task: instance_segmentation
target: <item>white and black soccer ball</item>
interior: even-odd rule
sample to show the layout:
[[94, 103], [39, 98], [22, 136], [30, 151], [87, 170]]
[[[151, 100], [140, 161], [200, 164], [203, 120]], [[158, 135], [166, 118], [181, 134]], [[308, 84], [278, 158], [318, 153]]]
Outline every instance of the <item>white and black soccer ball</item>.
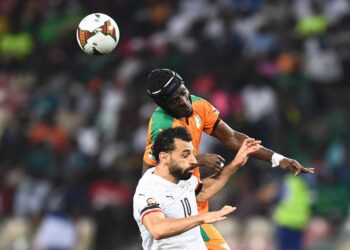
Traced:
[[83, 51], [90, 55], [102, 55], [110, 53], [117, 45], [119, 41], [120, 36], [120, 32], [118, 26], [114, 20], [106, 14], [100, 13], [95, 13], [88, 15], [84, 18], [80, 22], [76, 32], [77, 40], [80, 47]]

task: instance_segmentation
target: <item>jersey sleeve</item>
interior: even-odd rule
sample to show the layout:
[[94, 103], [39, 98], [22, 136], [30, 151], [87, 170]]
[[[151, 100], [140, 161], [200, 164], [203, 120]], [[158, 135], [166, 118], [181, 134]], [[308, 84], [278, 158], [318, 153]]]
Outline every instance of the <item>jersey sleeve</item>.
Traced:
[[136, 195], [134, 202], [134, 209], [136, 209], [136, 213], [140, 216], [140, 220], [143, 224], [143, 220], [146, 215], [155, 212], [163, 212], [162, 208], [163, 200], [162, 195], [160, 194], [156, 191], [148, 191], [144, 192], [141, 192]]
[[171, 128], [173, 123], [173, 117], [172, 117], [164, 112], [163, 110], [158, 108], [153, 114], [151, 118], [150, 119], [148, 127], [148, 133], [147, 137], [145, 150], [144, 154], [143, 159], [148, 165], [155, 166], [156, 162], [151, 152], [151, 150], [153, 143], [161, 131], [167, 128]]
[[217, 122], [219, 122], [219, 112], [212, 104], [205, 100], [202, 100], [202, 102], [204, 114], [203, 113], [204, 119], [204, 123], [203, 130], [206, 134], [210, 135], [213, 131], [216, 126], [217, 126]]

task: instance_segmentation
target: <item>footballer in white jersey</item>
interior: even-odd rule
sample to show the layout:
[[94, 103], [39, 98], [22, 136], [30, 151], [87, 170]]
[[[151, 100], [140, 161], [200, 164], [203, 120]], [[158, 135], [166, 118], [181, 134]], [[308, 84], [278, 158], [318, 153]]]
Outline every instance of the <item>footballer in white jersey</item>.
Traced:
[[[227, 215], [235, 211], [236, 207], [229, 206], [225, 205], [222, 209], [216, 211], [206, 212], [198, 214], [197, 206], [197, 202], [207, 201], [223, 188], [233, 174], [242, 166], [247, 162], [249, 154], [255, 152], [260, 149], [260, 142], [252, 138], [244, 140], [243, 144], [233, 160], [219, 172], [200, 181], [193, 175], [197, 162], [194, 153], [194, 147], [192, 143], [192, 138], [186, 128], [180, 126], [163, 130], [157, 137], [152, 147], [152, 154], [157, 162], [155, 167], [147, 170], [139, 182], [134, 195], [134, 217], [139, 227], [143, 241], [142, 245], [145, 250], [150, 250], [159, 249], [166, 250], [170, 249], [187, 250], [202, 250], [207, 249], [201, 234], [201, 230], [200, 225], [210, 224], [227, 219]], [[209, 248], [217, 250], [222, 249], [229, 249], [226, 243], [223, 247], [222, 243], [219, 247]]]
[[202, 185], [195, 176], [193, 176], [187, 180], [181, 180], [176, 184], [154, 174], [153, 173], [155, 168], [150, 168], [142, 177], [139, 182], [134, 195], [133, 207], [134, 217], [140, 230], [142, 239], [142, 247], [146, 250], [162, 249], [185, 250], [202, 250], [207, 249], [202, 238], [199, 225], [185, 232], [175, 236], [163, 239], [157, 240], [153, 238], [143, 224], [143, 217], [147, 214], [154, 212], [162, 212], [166, 218], [183, 218], [198, 215], [196, 200], [196, 195], [201, 189]]

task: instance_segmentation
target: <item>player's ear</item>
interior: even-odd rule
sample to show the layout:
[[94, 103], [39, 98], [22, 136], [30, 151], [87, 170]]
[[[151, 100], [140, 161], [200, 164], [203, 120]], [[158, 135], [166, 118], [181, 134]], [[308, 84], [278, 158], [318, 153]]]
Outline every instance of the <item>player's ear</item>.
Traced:
[[169, 153], [165, 152], [160, 152], [159, 155], [159, 161], [162, 162], [167, 161], [169, 156]]

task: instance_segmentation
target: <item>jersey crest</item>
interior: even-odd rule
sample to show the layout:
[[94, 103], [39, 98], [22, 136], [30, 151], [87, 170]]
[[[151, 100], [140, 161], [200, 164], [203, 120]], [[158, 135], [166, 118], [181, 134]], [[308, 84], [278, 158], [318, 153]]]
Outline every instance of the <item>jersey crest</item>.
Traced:
[[148, 155], [148, 158], [151, 160], [155, 160], [155, 158], [152, 151], [151, 149]]
[[147, 206], [148, 207], [155, 206], [159, 206], [159, 205], [155, 199], [153, 198], [149, 198], [146, 200]]
[[199, 115], [195, 115], [194, 118], [197, 129], [200, 129], [201, 125], [202, 121], [201, 123], [201, 119]]

